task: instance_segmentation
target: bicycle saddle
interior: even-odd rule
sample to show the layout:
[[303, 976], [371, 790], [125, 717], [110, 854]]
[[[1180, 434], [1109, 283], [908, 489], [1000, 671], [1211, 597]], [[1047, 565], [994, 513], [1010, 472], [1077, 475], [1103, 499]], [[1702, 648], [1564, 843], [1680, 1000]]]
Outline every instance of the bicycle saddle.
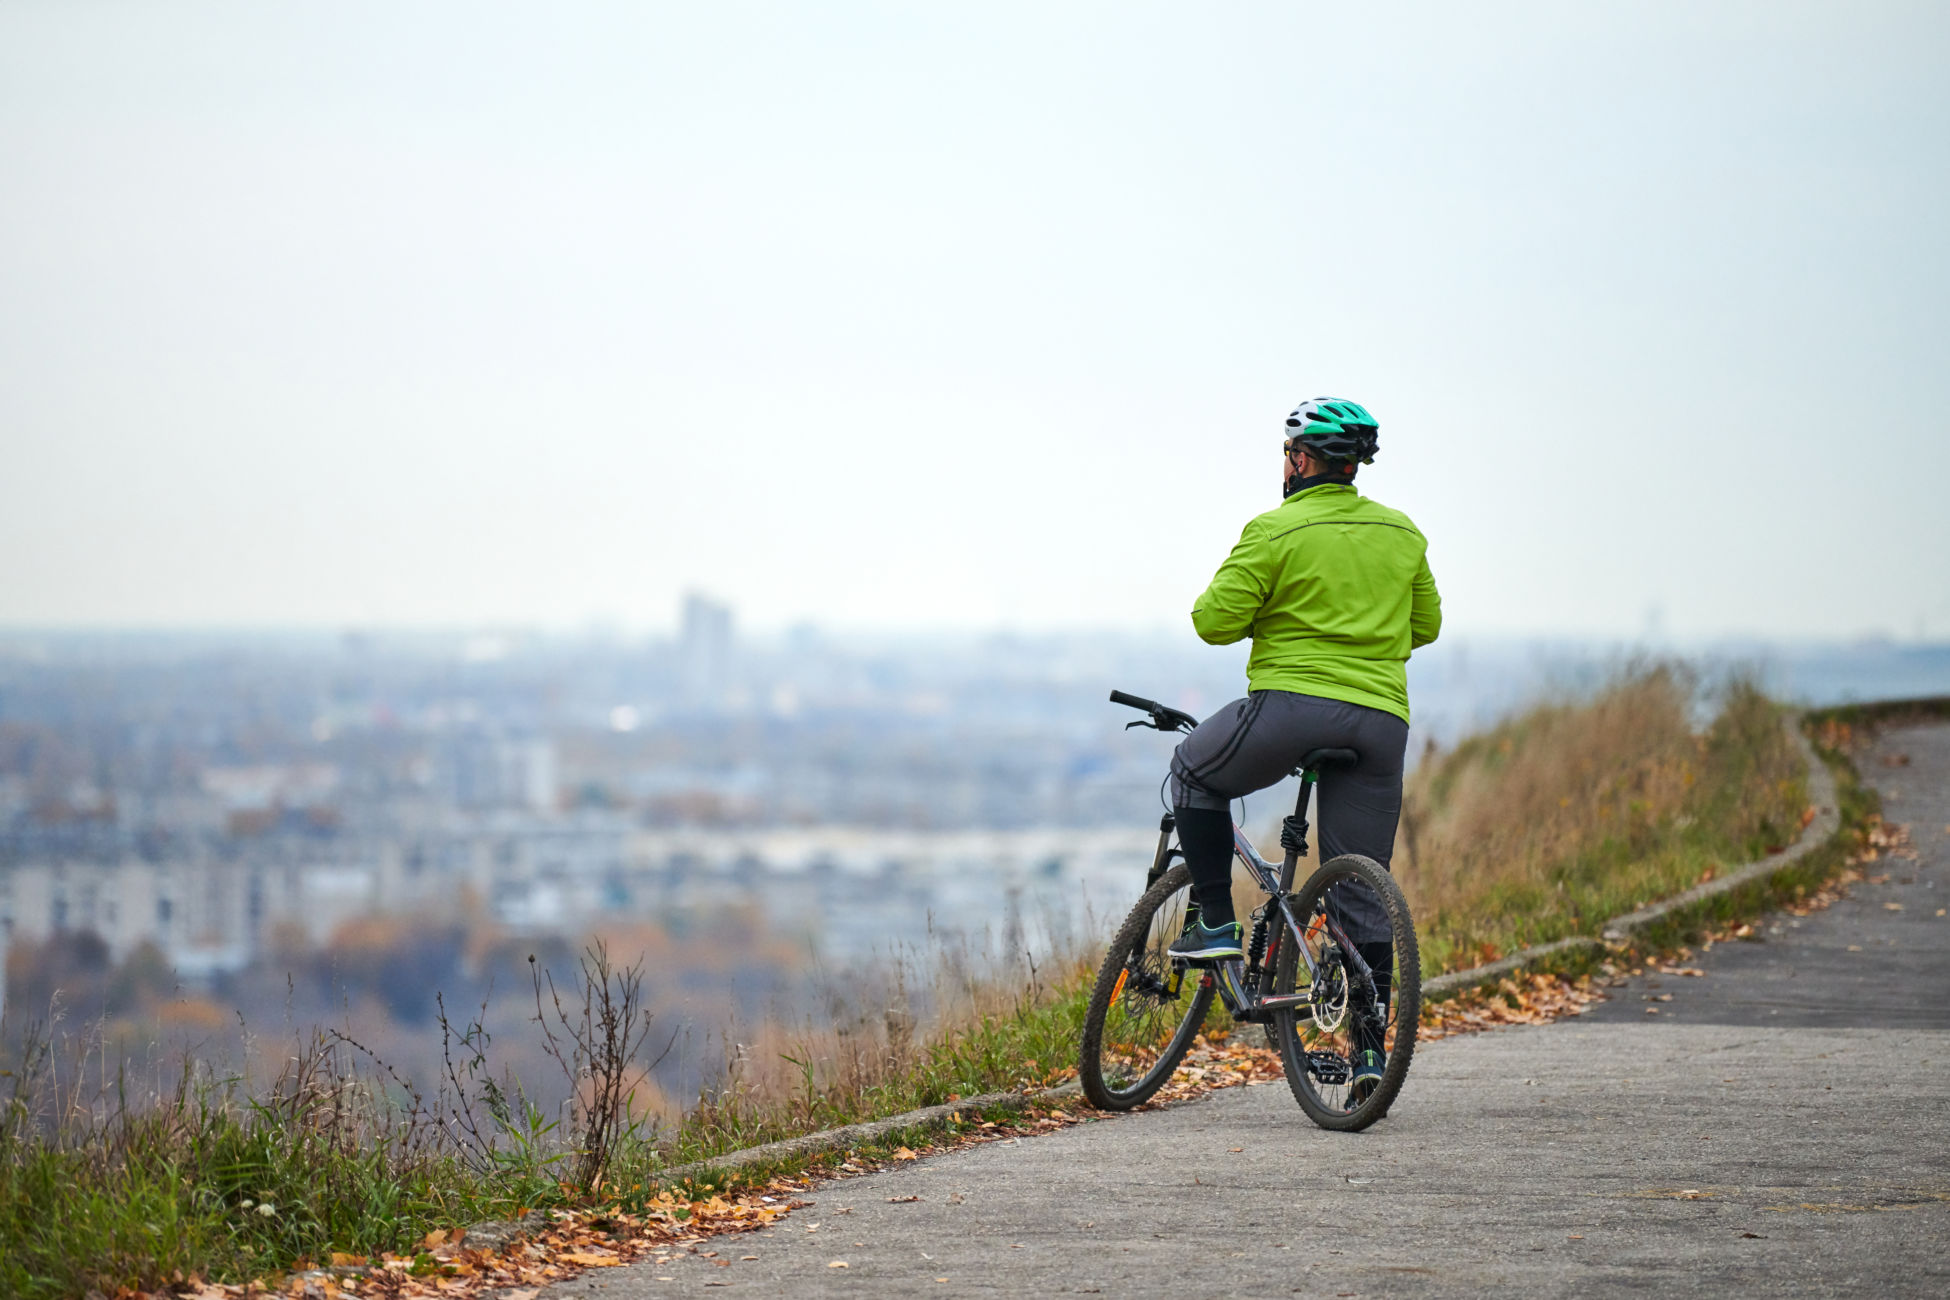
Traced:
[[1359, 760], [1359, 753], [1351, 749], [1341, 748], [1318, 748], [1307, 752], [1302, 757], [1298, 766], [1303, 770], [1318, 770], [1330, 767], [1349, 766], [1357, 764]]

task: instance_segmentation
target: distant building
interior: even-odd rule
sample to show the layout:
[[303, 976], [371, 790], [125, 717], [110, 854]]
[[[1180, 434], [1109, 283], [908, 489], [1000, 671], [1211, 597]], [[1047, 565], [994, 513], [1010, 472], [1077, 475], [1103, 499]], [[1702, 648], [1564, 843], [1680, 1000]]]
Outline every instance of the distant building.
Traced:
[[710, 707], [721, 705], [731, 684], [730, 661], [733, 636], [733, 614], [729, 607], [692, 591], [683, 600], [679, 647], [679, 660], [685, 692], [690, 703]]
[[558, 805], [558, 766], [555, 745], [546, 739], [513, 740], [481, 735], [468, 735], [455, 739], [450, 750], [455, 804], [464, 809], [523, 808], [541, 812], [553, 811]]
[[298, 931], [311, 946], [324, 945], [342, 925], [366, 916], [409, 915], [432, 921], [462, 917], [483, 900], [503, 923], [533, 930], [560, 920], [574, 931], [614, 915], [628, 861], [629, 820], [606, 812], [540, 816], [516, 807], [441, 817], [415, 831], [321, 839], [276, 831], [251, 841], [242, 854], [192, 851], [171, 860], [36, 861], [0, 868], [0, 978], [8, 943], [39, 943], [64, 934], [90, 933], [101, 939], [117, 963], [143, 943], [154, 943], [184, 982], [198, 985], [249, 966], [276, 930]]

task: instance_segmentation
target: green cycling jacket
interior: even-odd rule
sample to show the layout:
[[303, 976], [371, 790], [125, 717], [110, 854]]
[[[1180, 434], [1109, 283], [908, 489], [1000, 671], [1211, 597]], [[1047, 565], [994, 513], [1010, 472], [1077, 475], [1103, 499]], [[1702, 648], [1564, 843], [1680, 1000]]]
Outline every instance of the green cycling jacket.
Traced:
[[1351, 484], [1326, 484], [1302, 490], [1251, 521], [1191, 613], [1196, 632], [1209, 644], [1229, 644], [1250, 636], [1254, 645], [1248, 667], [1249, 689], [1290, 691], [1373, 707], [1409, 720], [1405, 666], [1411, 650], [1435, 641], [1441, 624], [1440, 598], [1426, 558], [1427, 541], [1407, 516], [1360, 495]]

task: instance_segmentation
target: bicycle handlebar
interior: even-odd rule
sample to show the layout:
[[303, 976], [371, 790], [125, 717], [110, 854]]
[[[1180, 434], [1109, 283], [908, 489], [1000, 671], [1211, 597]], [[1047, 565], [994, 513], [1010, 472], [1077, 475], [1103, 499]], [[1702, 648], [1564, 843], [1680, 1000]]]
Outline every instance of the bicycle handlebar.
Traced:
[[1198, 725], [1198, 721], [1192, 715], [1148, 699], [1112, 689], [1109, 696], [1110, 702], [1134, 708], [1149, 713], [1152, 719], [1149, 724], [1130, 724], [1135, 725], [1150, 725], [1161, 731], [1190, 731]]

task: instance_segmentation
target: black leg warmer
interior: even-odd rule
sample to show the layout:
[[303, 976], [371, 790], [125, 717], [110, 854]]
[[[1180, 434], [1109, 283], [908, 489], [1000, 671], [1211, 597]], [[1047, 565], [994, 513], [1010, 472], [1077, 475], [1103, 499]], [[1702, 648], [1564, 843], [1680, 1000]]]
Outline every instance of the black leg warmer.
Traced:
[[1192, 900], [1199, 906], [1201, 923], [1209, 928], [1229, 924], [1235, 920], [1231, 891], [1231, 863], [1233, 851], [1233, 826], [1228, 810], [1179, 807], [1174, 809], [1180, 845], [1192, 878]]

